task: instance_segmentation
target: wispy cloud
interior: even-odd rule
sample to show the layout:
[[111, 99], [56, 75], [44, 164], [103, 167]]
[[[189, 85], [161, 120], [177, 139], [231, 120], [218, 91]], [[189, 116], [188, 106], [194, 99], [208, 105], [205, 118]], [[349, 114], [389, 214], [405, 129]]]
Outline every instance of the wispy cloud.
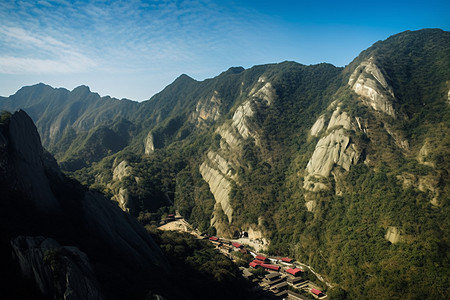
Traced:
[[[243, 32], [242, 28], [258, 30], [258, 17], [253, 13], [206, 0], [176, 1], [172, 0], [164, 1], [90, 1], [70, 2], [58, 0], [40, 0], [33, 6], [20, 2], [8, 2], [8, 14], [0, 5], [0, 15], [5, 21], [0, 30], [0, 41], [7, 42], [8, 47], [31, 50], [25, 58], [43, 59], [62, 62], [59, 58], [81, 59], [89, 67], [96, 65], [102, 69], [124, 68], [151, 69], [159, 65], [176, 63], [197, 64], [209, 56], [218, 59], [244, 53], [240, 50], [249, 42], [248, 32]], [[36, 52], [43, 56], [36, 58]]]
[[69, 73], [86, 71], [97, 65], [96, 62], [69, 45], [50, 36], [34, 34], [21, 28], [15, 27], [0, 26], [0, 36], [3, 46], [7, 44], [9, 49], [5, 49], [5, 54], [0, 55], [0, 72], [8, 74], [61, 73]]
[[[98, 1], [93, 0], [83, 1], [49, 0], [23, 1], [4, 0], [0, 2], [0, 49], [0, 74], [78, 74], [83, 73], [125, 76], [140, 76], [140, 74], [162, 74], [158, 77], [174, 78], [181, 73], [186, 73], [203, 78], [217, 74], [225, 68], [246, 60], [248, 64], [259, 62], [258, 55], [263, 52], [256, 46], [254, 36], [265, 37], [270, 35], [270, 27], [265, 25], [265, 18], [249, 8], [241, 7], [233, 1], [191, 0], [173, 0], [151, 1], [138, 0]], [[165, 80], [161, 87], [169, 83]]]

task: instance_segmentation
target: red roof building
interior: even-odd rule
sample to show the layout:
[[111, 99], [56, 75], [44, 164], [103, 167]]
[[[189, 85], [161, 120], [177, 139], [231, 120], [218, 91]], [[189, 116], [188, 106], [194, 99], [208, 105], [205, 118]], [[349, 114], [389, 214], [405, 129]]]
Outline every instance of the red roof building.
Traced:
[[260, 264], [259, 264], [254, 261], [253, 261], [249, 263], [249, 266], [253, 268], [256, 268], [260, 266]]
[[215, 242], [219, 241], [219, 238], [214, 236], [212, 236], [208, 239], [210, 240], [213, 241], [217, 241]]
[[281, 261], [289, 263], [293, 262], [291, 261], [293, 260], [287, 257], [283, 257], [282, 259], [281, 257]]
[[267, 258], [263, 256], [258, 255], [254, 258], [257, 260], [263, 261], [263, 262], [267, 260]]
[[253, 262], [259, 265], [262, 265], [264, 263], [261, 261], [257, 260], [253, 260]]
[[234, 246], [236, 248], [240, 248], [243, 246], [241, 244], [234, 242], [233, 241], [232, 246]]
[[321, 291], [314, 288], [312, 288], [311, 291], [312, 293], [318, 296], [319, 295], [323, 293]]
[[294, 276], [295, 276], [299, 275], [302, 271], [303, 273], [303, 270], [298, 268], [290, 268], [286, 270], [286, 272]]
[[280, 266], [273, 265], [271, 264], [266, 264], [264, 263], [260, 265], [262, 266], [262, 267], [266, 269], [277, 271], [281, 270], [280, 269]]

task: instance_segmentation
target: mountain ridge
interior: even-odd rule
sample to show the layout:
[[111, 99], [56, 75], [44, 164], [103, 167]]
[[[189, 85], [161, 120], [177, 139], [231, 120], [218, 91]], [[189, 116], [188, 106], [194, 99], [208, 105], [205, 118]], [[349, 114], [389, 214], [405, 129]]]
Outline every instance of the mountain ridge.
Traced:
[[[68, 115], [59, 115], [66, 127], [57, 129], [61, 138], [47, 143], [64, 169], [84, 183], [97, 188], [120, 203], [121, 207], [151, 224], [159, 223], [157, 209], [176, 209], [195, 226], [204, 232], [230, 237], [246, 232], [253, 239], [260, 239], [271, 253], [289, 255], [307, 262], [348, 293], [350, 298], [395, 298], [419, 296], [430, 299], [450, 294], [445, 270], [449, 263], [444, 253], [449, 246], [448, 218], [450, 126], [449, 98], [450, 88], [450, 32], [428, 29], [397, 34], [368, 48], [343, 69], [326, 63], [309, 66], [291, 62], [255, 66], [249, 69], [231, 68], [214, 78], [198, 81], [183, 75], [148, 101], [111, 107], [104, 112], [101, 105], [88, 106], [93, 112], [81, 117], [65, 119]], [[53, 125], [39, 126], [41, 134], [49, 136]], [[431, 294], [426, 293], [426, 286], [435, 288]]]

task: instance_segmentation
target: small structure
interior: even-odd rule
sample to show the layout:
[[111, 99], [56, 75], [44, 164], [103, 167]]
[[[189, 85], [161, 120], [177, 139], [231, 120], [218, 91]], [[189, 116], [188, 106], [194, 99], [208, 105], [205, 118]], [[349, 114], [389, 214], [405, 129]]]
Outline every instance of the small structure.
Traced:
[[281, 291], [286, 290], [288, 289], [288, 285], [287, 282], [283, 281], [284, 282], [281, 282], [277, 284], [270, 287], [271, 290], [275, 293], [279, 293]]
[[306, 280], [300, 277], [288, 277], [287, 280], [288, 284], [295, 287], [306, 284]]
[[264, 279], [269, 282], [272, 282], [277, 280], [280, 279], [280, 274], [275, 272], [270, 272], [270, 273], [266, 275]]
[[269, 264], [264, 263], [260, 265], [262, 266], [261, 267], [265, 268], [266, 269], [276, 271], [278, 272], [280, 270], [280, 266]]
[[250, 268], [251, 267], [254, 268], [260, 267], [260, 264], [256, 263], [258, 262], [253, 261], [249, 263]]
[[288, 297], [288, 299], [291, 300], [308, 300], [310, 299], [306, 297], [297, 293], [293, 292], [289, 290], [287, 291]]
[[268, 261], [267, 257], [259, 255], [258, 254], [255, 258], [255, 259], [263, 262], [267, 262]]
[[291, 263], [293, 260], [287, 257], [285, 257], [281, 258], [281, 260], [282, 262]]
[[239, 249], [243, 247], [240, 243], [234, 242], [233, 241], [232, 246]]
[[314, 288], [312, 288], [311, 290], [311, 294], [312, 293], [317, 296], [320, 296], [322, 293], [323, 292]]
[[302, 269], [296, 268], [290, 268], [286, 270], [286, 272], [294, 276], [299, 276], [303, 271]]
[[288, 290], [282, 290], [284, 291], [280, 291], [280, 292], [275, 294], [275, 296], [279, 298], [280, 299], [286, 299]]
[[219, 240], [219, 238], [214, 236], [212, 236], [210, 237], [209, 238], [210, 241], [218, 242]]
[[175, 221], [175, 215], [173, 214], [169, 214], [164, 220], [165, 224], [168, 223]]

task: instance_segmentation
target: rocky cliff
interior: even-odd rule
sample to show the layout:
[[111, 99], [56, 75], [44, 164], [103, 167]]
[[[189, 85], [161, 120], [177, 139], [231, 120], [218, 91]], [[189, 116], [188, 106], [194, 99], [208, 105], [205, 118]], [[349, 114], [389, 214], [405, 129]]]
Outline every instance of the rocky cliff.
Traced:
[[103, 294], [99, 290], [99, 284], [91, 264], [87, 255], [75, 247], [63, 247], [57, 242], [51, 238], [19, 236], [11, 241], [14, 259], [19, 263], [21, 271], [24, 277], [36, 283], [39, 290], [45, 298], [68, 299], [105, 299]]
[[[1, 128], [1, 142], [0, 154], [1, 160], [0, 185], [2, 189], [1, 211], [2, 247], [12, 247], [14, 258], [22, 271], [22, 275], [36, 285], [41, 294], [48, 298], [87, 299], [118, 298], [133, 295], [143, 294], [149, 286], [145, 281], [153, 278], [152, 272], [166, 272], [166, 261], [159, 248], [138, 222], [123, 212], [112, 202], [101, 195], [87, 190], [77, 183], [66, 178], [60, 171], [54, 159], [42, 148], [36, 128], [25, 112], [19, 111], [9, 116], [3, 114]], [[117, 272], [129, 277], [124, 280], [114, 276], [112, 272]], [[130, 289], [127, 285], [132, 282], [137, 290]], [[6, 246], [9, 238], [11, 246]], [[123, 172], [119, 172], [116, 176], [121, 176]], [[7, 261], [12, 258], [2, 257]]]
[[[230, 202], [230, 194], [234, 185], [240, 185], [239, 178], [237, 172], [242, 166], [242, 157], [244, 142], [250, 139], [256, 146], [260, 145], [260, 138], [259, 133], [261, 129], [259, 124], [255, 121], [255, 117], [259, 114], [261, 109], [271, 105], [276, 99], [276, 92], [271, 83], [261, 76], [251, 89], [245, 101], [239, 105], [233, 114], [231, 120], [226, 121], [223, 125], [216, 129], [216, 133], [220, 140], [218, 149], [214, 150], [209, 150], [205, 159], [200, 166], [200, 172], [203, 178], [208, 184], [216, 202], [213, 215], [211, 219], [211, 225], [215, 227], [218, 233], [229, 236], [231, 233], [228, 226], [233, 221], [233, 209]], [[218, 217], [219, 211], [223, 211], [227, 217], [228, 225], [225, 223]]]
[[382, 71], [376, 64], [374, 56], [370, 58], [362, 62], [354, 71], [349, 79], [348, 84], [352, 89], [356, 93], [361, 96], [362, 102], [371, 107], [375, 110], [380, 111], [394, 118], [396, 115], [393, 105], [393, 101], [395, 98], [392, 87], [388, 84]]

